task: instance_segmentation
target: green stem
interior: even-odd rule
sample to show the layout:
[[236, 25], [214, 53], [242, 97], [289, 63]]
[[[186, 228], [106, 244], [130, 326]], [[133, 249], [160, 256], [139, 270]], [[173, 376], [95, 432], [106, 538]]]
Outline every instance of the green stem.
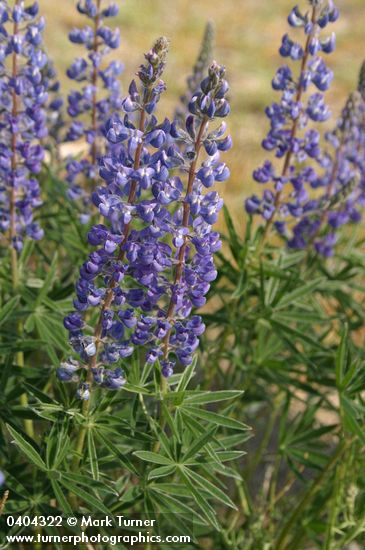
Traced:
[[[71, 465], [71, 470], [75, 473], [78, 469], [83, 455], [83, 451], [87, 432], [87, 423], [82, 425], [79, 431], [78, 436], [76, 441], [75, 452]], [[90, 399], [83, 401], [82, 409], [82, 413], [87, 421], [89, 415], [90, 409]]]
[[[24, 428], [27, 435], [32, 439], [34, 439], [34, 425], [32, 419], [24, 419]], [[16, 362], [19, 367], [23, 368], [25, 365], [23, 352], [19, 351], [16, 354]], [[20, 403], [26, 410], [29, 406], [28, 397], [26, 393], [23, 393], [20, 397]], [[20, 336], [23, 331], [23, 327], [21, 321], [18, 324], [18, 335]]]
[[[82, 407], [82, 413], [85, 418], [84, 424], [80, 427], [77, 438], [75, 447], [74, 454], [71, 464], [71, 471], [75, 473], [78, 471], [83, 454], [86, 436], [88, 427], [87, 420], [89, 416], [90, 408], [90, 400], [84, 400]], [[69, 497], [70, 503], [74, 510], [77, 511], [78, 505], [78, 501], [76, 495], [70, 493]]]
[[273, 548], [276, 550], [283, 550], [287, 547], [286, 542], [291, 529], [300, 517], [303, 511], [314, 496], [321, 486], [323, 481], [333, 467], [334, 467], [349, 445], [349, 442], [339, 444], [338, 448], [321, 473], [312, 484], [309, 490], [306, 492], [301, 500], [290, 516], [280, 533], [277, 541]]
[[268, 445], [280, 411], [281, 409], [281, 398], [279, 403], [275, 402], [274, 409], [269, 416], [268, 422], [260, 444], [256, 452], [253, 456], [248, 465], [246, 471], [246, 479], [250, 479], [257, 467], [261, 462], [262, 457], [264, 452]]
[[[166, 422], [165, 418], [164, 417], [162, 403], [165, 397], [169, 390], [169, 385], [166, 378], [161, 374], [160, 387], [160, 404], [158, 416], [159, 424], [161, 430], [164, 430]], [[160, 442], [157, 440], [153, 448], [153, 452], [158, 452], [160, 448]]]

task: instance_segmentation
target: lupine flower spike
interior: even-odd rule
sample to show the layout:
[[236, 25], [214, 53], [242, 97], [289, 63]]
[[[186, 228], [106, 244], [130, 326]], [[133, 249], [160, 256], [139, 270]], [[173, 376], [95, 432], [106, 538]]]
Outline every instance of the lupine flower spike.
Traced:
[[[292, 40], [288, 34], [284, 35], [279, 52], [281, 56], [299, 64], [299, 73], [296, 78], [289, 64], [280, 67], [271, 83], [274, 89], [282, 93], [280, 103], [273, 103], [266, 111], [271, 126], [268, 134], [263, 143], [264, 150], [275, 151], [276, 158], [283, 159], [281, 169], [277, 169], [272, 162], [268, 161], [254, 172], [254, 179], [261, 184], [272, 184], [272, 188], [266, 188], [261, 198], [255, 195], [246, 200], [246, 211], [250, 214], [260, 214], [264, 220], [263, 240], [273, 224], [280, 234], [285, 234], [287, 229], [286, 218], [299, 218], [303, 212], [303, 205], [308, 199], [308, 187], [313, 187], [313, 182], [317, 180], [317, 174], [313, 167], [306, 164], [307, 159], [321, 166], [320, 134], [312, 125], [324, 122], [330, 117], [330, 111], [325, 103], [323, 94], [329, 87], [333, 77], [332, 71], [327, 67], [323, 56], [331, 53], [335, 47], [335, 37], [333, 33], [322, 38], [322, 30], [337, 20], [339, 13], [332, 0], [310, 0], [310, 11], [304, 14], [296, 6], [291, 12], [288, 18], [289, 26], [303, 30], [305, 38], [304, 45]], [[315, 89], [314, 93], [307, 95], [311, 88]], [[280, 215], [283, 219], [275, 219]]]
[[365, 135], [363, 121], [365, 112], [364, 103], [359, 92], [355, 91], [350, 95], [335, 129], [331, 132], [326, 133], [325, 138], [332, 151], [325, 151], [322, 156], [323, 173], [313, 181], [312, 185], [322, 191], [314, 198], [310, 198], [302, 205], [303, 213], [292, 229], [292, 236], [288, 243], [291, 248], [306, 248], [313, 245], [317, 253], [327, 257], [333, 255], [337, 238], [336, 231], [345, 224], [360, 221], [361, 217], [360, 209], [365, 203], [364, 173], [365, 165], [364, 155]]
[[[118, 6], [114, 3], [107, 5], [104, 0], [80, 0], [77, 5], [78, 11], [90, 20], [91, 24], [79, 29], [72, 29], [68, 37], [72, 43], [83, 45], [87, 51], [87, 57], [76, 58], [66, 73], [70, 79], [83, 84], [81, 90], [75, 90], [70, 93], [68, 99], [68, 114], [74, 119], [65, 138], [66, 141], [74, 141], [84, 138], [90, 147], [88, 154], [80, 160], [69, 160], [67, 164], [67, 175], [66, 179], [69, 185], [69, 197], [74, 200], [80, 199], [89, 210], [90, 196], [96, 185], [98, 171], [97, 160], [104, 152], [104, 140], [102, 134], [106, 122], [112, 112], [120, 108], [120, 86], [119, 77], [123, 70], [123, 65], [119, 62], [114, 60], [103, 67], [103, 60], [110, 51], [119, 47], [120, 41], [120, 34], [118, 29], [113, 31], [108, 27], [104, 25], [104, 20], [116, 16], [118, 12]], [[81, 222], [87, 223], [91, 213], [83, 211], [80, 217]], [[84, 180], [89, 181], [89, 187], [83, 188]]]
[[[98, 206], [100, 212], [110, 223], [110, 229], [100, 224], [93, 227], [89, 234], [89, 244], [102, 247], [91, 254], [80, 270], [80, 278], [76, 286], [77, 297], [74, 302], [76, 311], [66, 317], [64, 323], [70, 334], [70, 341], [87, 370], [87, 382], [79, 384], [78, 397], [88, 400], [90, 383], [94, 380], [95, 384], [112, 389], [119, 389], [125, 382], [124, 374], [121, 368], [107, 369], [102, 365], [110, 365], [134, 353], [129, 332], [137, 323], [134, 308], [139, 307], [138, 290], [123, 291], [120, 286], [125, 274], [126, 244], [130, 238], [132, 215], [136, 208], [134, 204], [144, 187], [151, 184], [150, 174], [151, 170], [144, 166], [147, 152], [144, 148], [144, 135], [148, 127], [156, 124], [156, 120], [152, 115], [161, 94], [165, 89], [165, 84], [160, 78], [164, 69], [168, 48], [168, 41], [162, 37], [146, 55], [146, 65], [142, 65], [138, 73], [140, 84], [139, 91], [135, 81], [131, 82], [128, 95], [123, 102], [123, 108], [126, 114], [122, 121], [116, 116], [110, 121], [107, 136], [111, 144], [121, 143], [118, 149], [113, 147], [113, 157], [107, 157], [102, 161], [100, 173], [107, 183], [106, 187], [98, 188], [93, 197], [94, 204]], [[86, 333], [82, 313], [91, 307], [97, 307], [100, 311], [97, 323], [90, 335]], [[78, 376], [77, 372], [82, 366], [77, 362], [70, 360], [67, 365], [62, 365], [57, 374], [61, 380], [68, 381]], [[129, 118], [130, 111], [138, 114], [138, 126], [137, 129]]]
[[[203, 189], [212, 187], [215, 181], [224, 181], [230, 175], [227, 167], [219, 161], [219, 151], [227, 150], [231, 144], [230, 137], [224, 137], [225, 124], [209, 132], [209, 125], [214, 118], [225, 117], [230, 110], [225, 96], [228, 90], [223, 68], [214, 63], [189, 104], [190, 113], [183, 128], [166, 120], [159, 124], [154, 112], [165, 86], [160, 77], [164, 68], [168, 42], [162, 37], [146, 56], [146, 64], [138, 71], [139, 85], [134, 80], [129, 87], [129, 94], [123, 102], [124, 117], [114, 116], [107, 126], [107, 138], [114, 146], [112, 154], [102, 159], [100, 173], [106, 184], [94, 193], [93, 200], [108, 223], [94, 226], [89, 235], [89, 242], [99, 248], [91, 254], [81, 269], [81, 277], [77, 285], [76, 311], [65, 318], [65, 325], [70, 332], [70, 342], [92, 375], [87, 381], [112, 389], [120, 388], [126, 380], [120, 363], [140, 345], [146, 349], [146, 362], [153, 363], [160, 359], [163, 376], [171, 376], [176, 359], [183, 365], [189, 364], [198, 345], [198, 336], [205, 330], [201, 318], [191, 314], [192, 308], [203, 305], [210, 283], [216, 276], [212, 255], [220, 246], [219, 235], [211, 230], [223, 203], [216, 192], [203, 193]], [[100, 309], [99, 321], [92, 333], [85, 327], [82, 312], [94, 306]], [[74, 379], [75, 364], [70, 362], [67, 373], [61, 372], [61, 379]], [[185, 192], [183, 181], [175, 172], [180, 168], [188, 177]], [[204, 148], [209, 157], [199, 166], [199, 156]]]
[[200, 51], [197, 58], [191, 75], [187, 79], [187, 89], [184, 95], [180, 99], [182, 105], [176, 109], [175, 117], [179, 119], [180, 123], [184, 124], [188, 111], [189, 104], [192, 97], [199, 89], [200, 84], [207, 70], [213, 59], [214, 41], [215, 32], [213, 22], [208, 21], [206, 25]]
[[0, 126], [0, 231], [9, 235], [9, 240], [15, 255], [22, 249], [24, 238], [28, 237], [37, 240], [42, 239], [43, 231], [33, 217], [35, 208], [41, 206], [41, 196], [38, 182], [34, 175], [40, 171], [44, 153], [41, 141], [47, 134], [44, 105], [47, 100], [46, 84], [41, 72], [47, 63], [47, 57], [42, 49], [42, 33], [44, 26], [44, 18], [37, 18], [39, 4], [35, 3], [27, 5], [23, 1], [17, 0], [11, 9], [4, 1], [0, 6], [0, 43], [1, 103], [2, 115]]

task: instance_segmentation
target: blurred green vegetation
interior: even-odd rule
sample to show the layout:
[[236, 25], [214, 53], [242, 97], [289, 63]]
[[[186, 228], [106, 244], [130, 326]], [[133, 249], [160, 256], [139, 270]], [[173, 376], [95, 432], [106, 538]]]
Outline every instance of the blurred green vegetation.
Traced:
[[[175, 0], [171, 3], [164, 0], [119, 0], [120, 12], [116, 22], [121, 28], [122, 40], [118, 57], [126, 65], [122, 83], [126, 89], [143, 56], [157, 36], [164, 34], [171, 40], [171, 50], [165, 76], [168, 89], [160, 105], [160, 115], [170, 115], [173, 111], [178, 97], [184, 90], [186, 77], [189, 73], [198, 51], [205, 23], [210, 18], [216, 25], [216, 60], [227, 67], [231, 91], [232, 114], [228, 123], [234, 139], [234, 149], [224, 156], [231, 169], [232, 178], [224, 184], [223, 195], [236, 221], [244, 221], [242, 206], [244, 197], [252, 191], [252, 171], [266, 156], [260, 145], [267, 128], [267, 121], [263, 110], [277, 95], [271, 90], [271, 80], [280, 62], [278, 50], [282, 35], [289, 29], [285, 19], [296, 0], [225, 0], [220, 2], [209, 0]], [[336, 0], [341, 12], [341, 19], [331, 28], [337, 32], [337, 51], [328, 58], [328, 63], [335, 73], [335, 79], [327, 98], [336, 117], [346, 97], [356, 84], [359, 67], [365, 55], [365, 0]], [[67, 34], [71, 28], [84, 22], [84, 18], [77, 13], [74, 0], [40, 0], [41, 9], [47, 20], [45, 40], [49, 52], [56, 64], [65, 92], [69, 90], [70, 84], [65, 76], [66, 69], [75, 56], [83, 54], [82, 48], [69, 44]], [[298, 3], [305, 6], [304, 0]]]

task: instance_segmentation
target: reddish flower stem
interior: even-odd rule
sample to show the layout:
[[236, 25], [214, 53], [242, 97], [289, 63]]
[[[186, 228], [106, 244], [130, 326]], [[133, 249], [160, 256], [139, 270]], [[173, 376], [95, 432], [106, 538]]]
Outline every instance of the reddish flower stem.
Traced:
[[[91, 357], [88, 373], [88, 380], [90, 380], [91, 374], [91, 369], [96, 366], [98, 347], [99, 349], [102, 330], [103, 313], [110, 307], [113, 297], [113, 289], [117, 286], [117, 282], [112, 278], [107, 289], [97, 324], [95, 328], [94, 335], [96, 350], [95, 355]], [[123, 261], [125, 256], [125, 251], [124, 247], [130, 233], [131, 227], [131, 222], [130, 222], [124, 226], [122, 241], [120, 244], [119, 251], [117, 258], [118, 261]], [[137, 145], [134, 163], [134, 170], [139, 169], [143, 145], [143, 141]], [[133, 179], [128, 198], [128, 204], [133, 204], [135, 200], [137, 188], [137, 182]], [[139, 130], [143, 133], [145, 122], [146, 112], [141, 109], [139, 125]]]
[[[12, 185], [10, 193], [10, 221], [9, 236], [11, 252], [11, 261], [13, 285], [16, 289], [18, 285], [18, 277], [17, 252], [13, 245], [16, 237], [16, 206], [17, 194], [15, 186], [15, 172], [17, 164], [17, 133], [14, 129], [15, 125], [15, 121], [18, 115], [18, 100], [15, 88], [15, 83], [18, 72], [18, 55], [13, 49], [12, 56], [12, 80], [14, 84], [11, 95], [12, 101], [12, 109], [11, 113], [12, 117], [11, 142], [11, 151], [12, 155], [11, 159], [12, 181]], [[13, 26], [13, 36], [17, 36], [19, 29], [18, 22], [14, 21]], [[20, 0], [16, 0], [15, 6], [20, 5]]]
[[[98, 68], [94, 63], [92, 74], [92, 87], [93, 85], [92, 104], [91, 121], [94, 140], [91, 149], [91, 162], [94, 167], [97, 159], [97, 104], [97, 92], [98, 72]], [[101, 0], [97, 0], [96, 4], [97, 8], [97, 13], [94, 19], [94, 36], [93, 51], [96, 55], [98, 52], [99, 45], [97, 33], [99, 29], [100, 21], [100, 14]]]
[[[208, 124], [208, 119], [204, 118], [201, 123], [194, 147], [195, 155], [193, 160], [190, 165], [189, 171], [187, 188], [185, 198], [183, 205], [183, 216], [182, 227], [187, 228], [189, 224], [190, 210], [190, 205], [187, 200], [192, 191], [193, 187], [198, 159], [202, 144], [202, 138], [205, 130]], [[183, 243], [179, 249], [178, 254], [178, 259], [175, 273], [174, 286], [175, 287], [181, 283], [185, 261], [185, 254], [188, 242], [188, 236], [184, 234]], [[165, 360], [168, 356], [171, 333], [171, 328], [167, 333], [163, 340], [163, 356]], [[170, 321], [173, 317], [175, 312], [176, 306], [173, 299], [173, 291], [172, 293], [166, 315], [167, 320]]]

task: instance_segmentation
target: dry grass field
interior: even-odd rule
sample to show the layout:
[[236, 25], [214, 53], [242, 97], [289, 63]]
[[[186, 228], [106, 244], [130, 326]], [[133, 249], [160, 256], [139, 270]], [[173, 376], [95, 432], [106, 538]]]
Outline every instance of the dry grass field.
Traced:
[[[244, 222], [242, 207], [244, 197], [249, 193], [253, 185], [251, 175], [253, 168], [264, 159], [264, 153], [259, 146], [268, 125], [262, 109], [275, 97], [270, 84], [273, 75], [280, 61], [278, 49], [282, 34], [287, 30], [286, 17], [295, 0], [224, 0], [220, 1], [200, 0], [193, 2], [189, 0], [118, 0], [121, 9], [116, 23], [120, 26], [122, 37], [121, 47], [117, 54], [126, 66], [122, 84], [126, 87], [146, 51], [155, 38], [163, 34], [171, 39], [171, 48], [168, 67], [165, 74], [168, 90], [160, 104], [160, 114], [170, 114], [174, 111], [175, 100], [184, 89], [184, 83], [197, 53], [206, 20], [211, 19], [216, 25], [216, 59], [227, 66], [231, 90], [232, 115], [229, 122], [234, 141], [234, 148], [225, 156], [233, 174], [230, 180], [224, 184], [223, 194], [238, 224]], [[356, 84], [358, 69], [365, 55], [365, 0], [337, 0], [342, 15], [335, 27], [337, 34], [337, 51], [327, 59], [335, 74], [335, 79], [328, 97], [333, 113], [337, 115], [346, 96]], [[70, 84], [65, 76], [65, 71], [75, 55], [83, 52], [68, 42], [67, 35], [70, 29], [83, 21], [75, 9], [76, 0], [40, 0], [41, 8], [47, 19], [46, 45], [57, 66], [65, 91], [69, 90]]]

